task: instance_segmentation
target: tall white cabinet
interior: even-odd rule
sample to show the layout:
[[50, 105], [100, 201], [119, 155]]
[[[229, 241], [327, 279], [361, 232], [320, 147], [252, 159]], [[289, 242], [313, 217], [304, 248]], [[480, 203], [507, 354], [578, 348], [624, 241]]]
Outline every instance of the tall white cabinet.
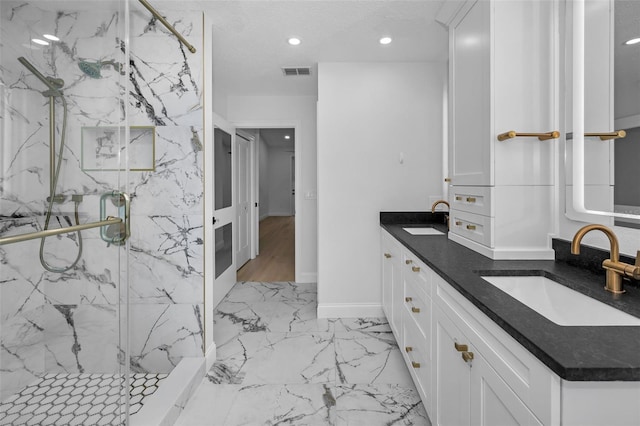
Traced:
[[451, 239], [494, 259], [549, 259], [554, 256], [546, 236], [551, 230], [556, 145], [558, 138], [540, 140], [536, 137], [517, 136], [503, 141], [498, 141], [498, 135], [511, 131], [518, 133], [546, 133], [558, 130], [557, 115], [557, 77], [558, 41], [556, 35], [557, 1], [513, 1], [468, 0], [454, 13], [439, 18], [449, 26], [450, 42], [450, 101], [449, 158]]

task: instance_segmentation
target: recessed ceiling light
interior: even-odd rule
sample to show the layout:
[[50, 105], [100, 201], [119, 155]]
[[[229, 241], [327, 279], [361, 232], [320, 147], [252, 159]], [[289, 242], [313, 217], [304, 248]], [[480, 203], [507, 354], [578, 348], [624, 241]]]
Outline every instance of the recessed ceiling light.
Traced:
[[31, 41], [37, 44], [45, 46], [49, 45], [49, 43], [47, 41], [35, 38]]
[[387, 45], [391, 43], [392, 41], [391, 37], [382, 37], [381, 39], [380, 37], [379, 43], [383, 45]]
[[640, 38], [634, 38], [625, 42], [624, 44], [628, 45], [632, 45], [635, 44], [640, 43]]
[[285, 135], [284, 138], [288, 140], [290, 139], [290, 135]]
[[290, 38], [289, 37], [288, 42], [289, 44], [295, 46], [299, 45], [301, 42], [302, 41], [298, 38], [294, 37]]
[[49, 34], [44, 34], [43, 37], [49, 40], [54, 41], [59, 41], [61, 40], [57, 37], [53, 35]]

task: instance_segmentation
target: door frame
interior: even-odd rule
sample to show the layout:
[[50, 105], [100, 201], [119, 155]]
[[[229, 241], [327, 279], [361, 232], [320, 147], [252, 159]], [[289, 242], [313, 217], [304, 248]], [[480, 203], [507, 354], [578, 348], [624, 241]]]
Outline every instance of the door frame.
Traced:
[[[302, 129], [300, 120], [268, 120], [264, 121], [256, 120], [238, 120], [231, 123], [238, 129], [258, 129], [281, 128], [293, 128], [295, 133], [294, 144], [294, 154], [296, 158], [295, 165], [295, 233], [295, 267], [295, 282], [303, 282], [303, 278], [300, 275], [301, 268], [299, 263], [302, 258], [302, 226], [304, 219], [302, 205], [302, 192], [300, 188], [302, 170], [301, 166], [302, 150], [303, 145], [301, 139]], [[252, 194], [259, 194], [259, 150], [258, 143], [255, 143], [255, 160], [253, 170], [255, 177], [252, 181]], [[252, 241], [255, 241], [257, 247], [259, 239], [259, 215], [256, 211], [256, 215], [252, 215], [254, 222], [251, 227], [252, 237]]]

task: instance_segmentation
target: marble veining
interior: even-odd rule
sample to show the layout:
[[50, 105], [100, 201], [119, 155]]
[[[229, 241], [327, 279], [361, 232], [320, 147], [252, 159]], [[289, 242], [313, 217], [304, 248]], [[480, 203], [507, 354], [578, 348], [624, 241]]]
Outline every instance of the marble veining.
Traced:
[[[318, 320], [313, 313], [317, 308], [316, 284], [240, 282], [235, 285], [214, 311], [214, 337], [217, 359], [176, 423], [183, 426], [200, 425], [224, 426], [293, 424], [298, 425], [431, 425], [428, 417], [407, 370], [386, 318], [350, 318]], [[308, 316], [296, 315], [301, 311], [308, 312]], [[301, 326], [302, 331], [290, 331]]]

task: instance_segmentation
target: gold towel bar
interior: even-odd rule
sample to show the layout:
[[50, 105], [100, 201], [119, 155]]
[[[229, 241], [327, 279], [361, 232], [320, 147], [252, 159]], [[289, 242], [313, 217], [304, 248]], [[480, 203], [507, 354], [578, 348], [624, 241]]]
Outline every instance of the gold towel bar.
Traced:
[[585, 133], [585, 136], [590, 137], [599, 137], [602, 141], [616, 139], [621, 138], [625, 138], [626, 136], [626, 131], [624, 130], [620, 130], [618, 131], [602, 133]]
[[8, 244], [46, 237], [68, 233], [88, 229], [114, 224], [121, 223], [123, 219], [109, 216], [104, 220], [97, 222], [71, 226], [57, 229], [50, 229], [45, 231], [41, 231], [0, 238], [0, 245]]
[[509, 131], [498, 135], [497, 140], [502, 141], [517, 137], [538, 137], [538, 139], [542, 141], [552, 139], [556, 139], [560, 135], [558, 131], [554, 131], [543, 133], [522, 133], [514, 131]]

